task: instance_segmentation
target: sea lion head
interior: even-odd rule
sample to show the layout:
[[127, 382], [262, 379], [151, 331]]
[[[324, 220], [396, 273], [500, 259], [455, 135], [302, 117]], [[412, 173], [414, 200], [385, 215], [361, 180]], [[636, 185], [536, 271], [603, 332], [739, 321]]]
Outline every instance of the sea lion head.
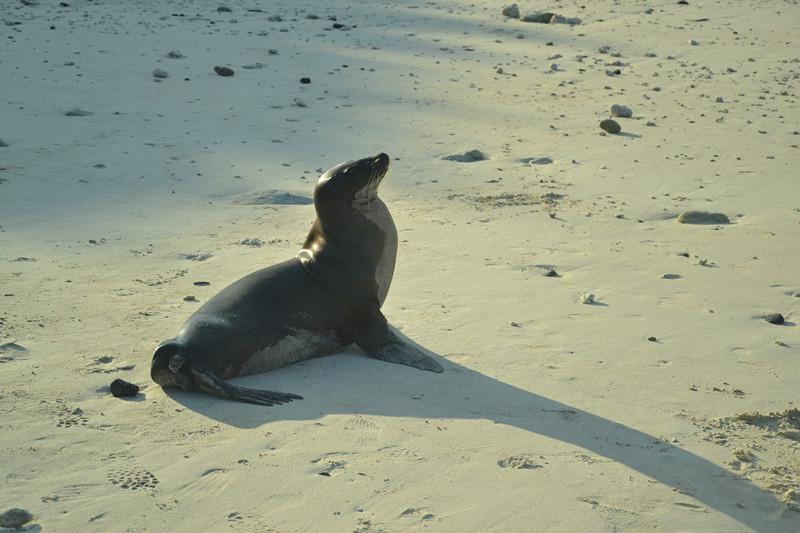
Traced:
[[195, 386], [189, 368], [184, 359], [179, 353], [181, 346], [176, 340], [170, 340], [162, 343], [157, 349], [153, 357], [151, 365], [151, 377], [158, 385], [180, 387], [186, 390], [195, 390]]
[[388, 171], [390, 159], [384, 152], [377, 155], [340, 164], [324, 173], [318, 180], [314, 194], [314, 200], [316, 207], [327, 211], [328, 207], [347, 205], [359, 212], [367, 211], [376, 202], [378, 186]]

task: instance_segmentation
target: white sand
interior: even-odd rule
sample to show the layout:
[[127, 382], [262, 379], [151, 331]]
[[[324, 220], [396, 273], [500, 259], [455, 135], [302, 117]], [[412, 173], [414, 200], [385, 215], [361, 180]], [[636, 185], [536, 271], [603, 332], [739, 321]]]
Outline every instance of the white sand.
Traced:
[[[797, 3], [788, 1], [589, 1], [520, 4], [523, 12], [543, 7], [583, 21], [579, 26], [531, 24], [503, 18], [495, 2], [330, 2], [184, 1], [47, 1], [31, 7], [10, 0], [0, 5], [2, 106], [0, 162], [0, 413], [2, 448], [0, 506], [25, 508], [36, 516], [28, 531], [472, 531], [800, 531], [800, 332], [800, 214]], [[384, 313], [405, 336], [437, 355], [447, 370], [439, 375], [368, 359], [358, 349], [237, 381], [245, 385], [300, 394], [306, 399], [270, 409], [162, 389], [149, 379], [150, 357], [204, 301], [241, 275], [295, 255], [313, 219], [312, 205], [236, 205], [235, 196], [265, 188], [309, 197], [320, 169], [382, 151], [395, 160], [381, 191], [401, 234], [397, 268]], [[674, 217], [688, 209], [725, 213], [728, 225], [682, 225]], [[617, 118], [623, 133], [606, 135], [597, 127], [612, 103], [631, 107], [633, 118]], [[107, 386], [117, 377], [140, 385], [141, 393], [130, 402], [112, 397]], [[441, 157], [479, 149], [489, 160], [461, 164]], [[765, 323], [767, 313], [783, 313], [784, 326]], [[234, 78], [214, 74], [216, 64], [234, 68]], [[742, 421], [737, 414], [785, 414]], [[81, 118], [63, 115], [76, 107], [93, 114]], [[584, 293], [594, 293], [596, 304], [579, 304]], [[156, 83], [155, 68], [167, 70], [170, 77]], [[260, 239], [262, 247], [238, 244], [244, 239]]]

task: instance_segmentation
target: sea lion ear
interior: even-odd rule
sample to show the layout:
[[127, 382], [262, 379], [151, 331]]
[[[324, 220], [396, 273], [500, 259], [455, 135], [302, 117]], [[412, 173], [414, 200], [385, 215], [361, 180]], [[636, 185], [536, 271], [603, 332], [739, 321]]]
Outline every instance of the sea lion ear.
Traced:
[[182, 368], [185, 363], [184, 359], [180, 354], [175, 354], [170, 357], [168, 366], [171, 372], [177, 374], [180, 369]]

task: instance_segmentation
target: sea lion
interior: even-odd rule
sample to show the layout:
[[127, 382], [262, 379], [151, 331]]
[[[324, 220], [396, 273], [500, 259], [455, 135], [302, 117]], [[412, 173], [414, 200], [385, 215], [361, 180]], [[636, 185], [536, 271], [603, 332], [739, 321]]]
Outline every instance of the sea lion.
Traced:
[[383, 153], [375, 156], [340, 164], [320, 176], [314, 192], [314, 203], [317, 216], [299, 253], [292, 259], [254, 272], [225, 288], [207, 302], [188, 319], [176, 338], [164, 342], [156, 349], [151, 366], [151, 378], [163, 387], [177, 386], [187, 390], [200, 390], [229, 399], [264, 405], [279, 404], [303, 397], [292, 394], [244, 388], [228, 384], [225, 379], [268, 371], [300, 361], [337, 352], [354, 343], [371, 357], [435, 372], [443, 372], [440, 364], [416, 348], [403, 342], [391, 331], [380, 309], [388, 293], [394, 269], [398, 239], [395, 226], [387, 207], [377, 196], [377, 189], [388, 170], [390, 158]]

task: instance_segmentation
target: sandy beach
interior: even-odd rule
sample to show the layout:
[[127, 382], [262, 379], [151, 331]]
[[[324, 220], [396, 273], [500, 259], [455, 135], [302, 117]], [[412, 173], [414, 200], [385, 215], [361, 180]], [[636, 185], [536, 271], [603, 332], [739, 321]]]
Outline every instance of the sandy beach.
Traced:
[[[476, 1], [372, 1], [136, 0], [8, 1], [1, 3], [0, 148], [0, 512], [15, 507], [31, 513], [23, 531], [141, 532], [178, 531], [372, 532], [543, 531], [800, 532], [800, 108], [799, 6], [796, 1], [562, 1], [509, 4]], [[393, 283], [382, 312], [404, 338], [432, 355], [445, 369], [441, 375], [371, 359], [354, 346], [341, 353], [234, 380], [237, 385], [296, 393], [305, 399], [268, 408], [160, 387], [149, 378], [153, 351], [219, 290], [252, 271], [295, 256], [316, 216], [311, 197], [319, 175], [339, 163], [381, 152], [393, 159], [379, 192], [398, 228], [399, 248]], [[139, 385], [136, 397], [115, 398], [108, 387], [117, 378]], [[522, 21], [534, 11], [557, 14], [554, 23]], [[622, 129], [612, 134], [599, 126], [610, 118]]]

